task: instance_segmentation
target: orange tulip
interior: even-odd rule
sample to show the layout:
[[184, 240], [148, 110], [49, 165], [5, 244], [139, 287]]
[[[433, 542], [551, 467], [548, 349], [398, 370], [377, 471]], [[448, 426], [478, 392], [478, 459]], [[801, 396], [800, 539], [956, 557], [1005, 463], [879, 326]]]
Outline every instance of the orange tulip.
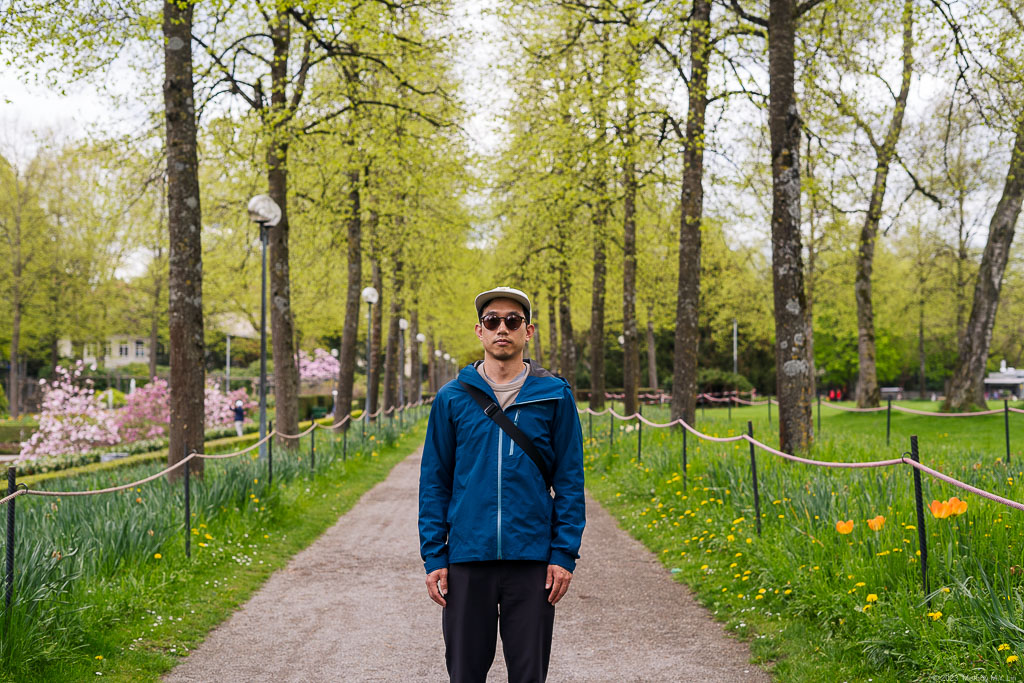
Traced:
[[929, 508], [935, 518], [940, 519], [944, 519], [948, 517], [961, 515], [967, 511], [967, 503], [954, 496], [948, 500], [940, 502], [934, 499]]
[[866, 521], [868, 525], [871, 530], [876, 532], [880, 530], [884, 524], [887, 519], [883, 516], [879, 515], [874, 518]]
[[836, 521], [836, 529], [838, 533], [843, 535], [851, 533], [853, 529], [854, 523], [852, 519], [847, 521]]

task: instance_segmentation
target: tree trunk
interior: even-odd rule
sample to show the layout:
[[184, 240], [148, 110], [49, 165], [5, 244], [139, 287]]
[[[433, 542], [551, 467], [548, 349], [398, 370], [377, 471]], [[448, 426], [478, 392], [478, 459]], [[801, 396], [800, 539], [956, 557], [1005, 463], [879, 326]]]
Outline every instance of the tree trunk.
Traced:
[[[380, 395], [381, 376], [383, 368], [382, 341], [382, 312], [384, 296], [382, 275], [375, 249], [371, 254], [371, 279], [372, 285], [380, 295], [378, 303], [373, 306], [372, 315], [372, 343], [370, 355], [370, 360], [372, 368], [372, 383], [368, 388], [370, 399], [370, 413], [377, 413]], [[371, 220], [375, 229], [376, 227], [375, 214], [371, 213]]]
[[15, 285], [14, 304], [12, 308], [12, 334], [10, 346], [10, 363], [8, 400], [10, 417], [15, 420], [20, 414], [22, 384], [20, 370], [20, 344], [21, 320], [22, 316], [20, 298]]
[[780, 448], [788, 452], [803, 451], [809, 446], [812, 438], [812, 418], [811, 405], [815, 390], [812, 359], [809, 354], [812, 331], [807, 309], [801, 248], [800, 218], [801, 190], [799, 161], [800, 123], [794, 88], [795, 0], [770, 0], [769, 29], [769, 73], [770, 87], [769, 122], [771, 145], [773, 189], [772, 232], [773, 283], [776, 342], [776, 372], [779, 409]]
[[548, 300], [549, 350], [550, 364], [548, 368], [553, 374], [559, 374], [559, 362], [558, 364], [559, 350], [557, 320], [557, 301], [554, 289], [549, 287], [548, 292]]
[[396, 258], [392, 278], [392, 292], [389, 319], [389, 330], [385, 353], [384, 405], [386, 410], [398, 406], [398, 383], [401, 377], [400, 368], [404, 363], [404, 359], [399, 359], [399, 336], [401, 332], [399, 322], [403, 312], [403, 303], [401, 297], [401, 293], [403, 285], [402, 274], [402, 261]]
[[159, 323], [160, 311], [162, 307], [162, 280], [157, 279], [153, 292], [153, 306], [151, 312], [149, 343], [149, 379], [156, 377], [157, 369], [157, 349], [159, 337]]
[[[534, 359], [539, 366], [544, 367], [542, 348], [542, 334], [536, 331], [533, 338], [534, 350]], [[534, 307], [532, 318], [532, 322], [536, 325], [536, 307]]]
[[429, 393], [436, 395], [438, 388], [436, 373], [435, 354], [435, 347], [433, 334], [427, 336], [427, 373]]
[[624, 232], [623, 281], [623, 326], [624, 348], [623, 376], [624, 380], [624, 411], [627, 416], [637, 412], [639, 373], [639, 347], [636, 314], [636, 287], [637, 265], [635, 208], [637, 190], [636, 167], [634, 156], [634, 85], [632, 81], [627, 85], [624, 144], [623, 181], [623, 224]]
[[597, 411], [603, 410], [606, 389], [604, 344], [605, 320], [606, 234], [605, 236], [609, 207], [608, 201], [603, 198], [599, 202], [593, 224], [594, 233], [592, 293], [590, 339], [591, 391], [589, 404], [591, 409]]
[[[287, 208], [287, 133], [284, 127], [287, 102], [288, 69], [287, 62], [290, 39], [289, 14], [281, 10], [272, 24], [271, 33], [274, 49], [274, 60], [271, 66], [271, 109], [274, 114], [271, 118], [272, 131], [267, 157], [269, 193], [281, 210], [281, 218], [277, 225], [269, 229], [270, 308], [275, 402], [275, 429], [286, 434], [298, 434], [298, 374], [295, 359], [295, 330], [290, 298], [289, 246], [289, 224]], [[276, 443], [291, 450], [298, 447], [298, 440], [278, 438]]]
[[577, 355], [571, 317], [571, 274], [567, 263], [563, 263], [559, 273], [559, 314], [561, 334], [561, 352], [560, 365], [563, 377], [568, 381], [571, 390], [575, 393], [577, 389], [576, 376]]
[[923, 400], [926, 398], [926, 366], [925, 343], [924, 331], [925, 309], [925, 302], [923, 298], [919, 302], [918, 339], [919, 369], [919, 398]]
[[711, 0], [695, 0], [691, 25], [691, 77], [688, 92], [688, 108], [681, 199], [676, 323], [674, 341], [671, 415], [673, 420], [682, 419], [690, 425], [694, 422], [696, 405], [701, 253], [701, 225], [703, 209], [703, 189], [702, 184], [707, 100], [708, 58], [710, 51], [710, 28]]
[[[170, 398], [169, 464], [177, 462], [193, 451], [202, 453], [204, 444], [204, 386], [205, 382], [202, 289], [201, 213], [198, 174], [197, 135], [194, 105], [191, 40], [193, 4], [164, 1], [163, 24], [165, 68], [164, 97], [166, 134], [168, 227], [169, 231], [169, 283]], [[189, 463], [191, 471], [202, 474], [204, 461], [198, 458]], [[182, 476], [180, 467], [174, 474]]]
[[421, 399], [422, 391], [422, 366], [420, 344], [417, 338], [419, 333], [418, 308], [416, 304], [414, 295], [413, 307], [410, 313], [409, 339], [410, 373], [407, 386], [406, 401], [410, 403], [416, 403]]
[[903, 19], [903, 65], [901, 89], [897, 97], [885, 140], [875, 147], [876, 163], [875, 175], [867, 213], [860, 233], [855, 282], [855, 296], [857, 307], [858, 335], [858, 379], [856, 391], [856, 401], [859, 408], [876, 407], [880, 404], [880, 393], [877, 380], [875, 335], [872, 290], [873, 263], [879, 223], [881, 218], [890, 164], [894, 155], [901, 130], [912, 77], [913, 11], [912, 1], [904, 2]]
[[648, 379], [649, 387], [656, 392], [658, 388], [658, 379], [656, 357], [656, 343], [651, 310], [648, 313], [646, 343], [647, 348], [648, 374]]
[[959, 348], [958, 359], [944, 408], [948, 410], [962, 411], [974, 406], [986, 407], [983, 382], [994, 323], [999, 301], [1002, 282], [1024, 194], [1024, 113], [1017, 117], [1014, 145], [1003, 191], [990, 223], [989, 233], [978, 274], [970, 316]]
[[362, 283], [361, 213], [360, 198], [361, 179], [358, 167], [350, 160], [352, 165], [348, 173], [349, 190], [348, 197], [347, 254], [348, 272], [345, 314], [339, 358], [339, 374], [335, 422], [350, 414], [354, 396], [354, 381], [357, 352], [357, 343], [360, 312], [360, 298]]

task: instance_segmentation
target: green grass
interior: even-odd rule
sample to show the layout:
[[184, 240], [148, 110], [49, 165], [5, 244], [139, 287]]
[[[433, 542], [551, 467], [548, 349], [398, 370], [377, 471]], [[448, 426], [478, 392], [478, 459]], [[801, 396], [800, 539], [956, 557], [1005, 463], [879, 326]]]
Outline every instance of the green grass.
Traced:
[[[930, 596], [922, 588], [912, 470], [904, 465], [880, 469], [834, 470], [791, 463], [758, 450], [757, 457], [763, 533], [756, 534], [748, 443], [688, 442], [688, 467], [684, 481], [681, 457], [682, 437], [677, 431], [643, 428], [643, 461], [637, 462], [637, 431], [617, 428], [614, 445], [608, 442], [608, 417], [594, 418], [593, 439], [586, 440], [587, 485], [596, 497], [681, 580], [686, 582], [729, 631], [749, 638], [754, 656], [783, 681], [858, 680], [889, 681], [933, 680], [940, 676], [979, 676], [978, 680], [1020, 680], [1022, 662], [1007, 664], [1007, 656], [1024, 657], [1024, 514], [923, 476], [924, 503], [956, 496], [968, 502], [968, 512], [960, 517], [938, 520], [926, 511]], [[1012, 468], [1006, 465], [1003, 417], [937, 418], [893, 414], [891, 444], [885, 444], [885, 414], [850, 414], [822, 408], [822, 433], [809, 456], [819, 460], [861, 461], [894, 458], [909, 449], [909, 435], [918, 434], [922, 461], [973, 485], [1015, 500], [1023, 500], [1024, 416], [1011, 414]], [[757, 438], [776, 445], [765, 407], [734, 409], [731, 423], [724, 408], [697, 414], [697, 428], [717, 436], [738, 434], [751, 419]], [[646, 417], [667, 422], [667, 408], [645, 406]], [[854, 532], [841, 536], [834, 528], [838, 520], [854, 520]], [[880, 514], [887, 519], [879, 531], [871, 531], [865, 521]], [[583, 415], [584, 435], [590, 437], [590, 420]]]
[[[348, 438], [348, 459], [342, 460], [342, 438], [318, 429], [316, 441], [316, 475], [310, 474], [309, 437], [292, 454], [275, 447], [273, 485], [266, 480], [266, 466], [248, 455], [224, 461], [207, 461], [204, 479], [192, 481], [191, 561], [184, 556], [182, 485], [161, 479], [124, 493], [68, 498], [20, 497], [17, 504], [18, 527], [15, 599], [8, 622], [0, 621], [0, 680], [93, 680], [99, 675], [117, 680], [155, 680], [198, 644], [212, 627], [224, 620], [278, 568], [328, 528], [367, 491], [422, 442], [425, 426], [423, 420], [402, 431], [386, 428], [362, 442], [358, 425]], [[90, 489], [133, 480], [157, 470], [161, 465], [146, 464], [46, 482], [48, 488], [59, 490]]]

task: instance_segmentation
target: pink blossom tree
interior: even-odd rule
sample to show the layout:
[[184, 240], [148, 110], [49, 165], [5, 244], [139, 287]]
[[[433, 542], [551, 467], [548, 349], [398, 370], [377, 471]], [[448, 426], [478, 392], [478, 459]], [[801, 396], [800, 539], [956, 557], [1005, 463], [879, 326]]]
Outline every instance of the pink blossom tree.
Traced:
[[316, 348], [311, 358], [305, 351], [299, 351], [299, 369], [300, 379], [313, 382], [336, 381], [339, 373], [339, 361], [327, 351], [321, 348]]
[[112, 445], [119, 441], [118, 430], [111, 411], [104, 410], [96, 395], [92, 379], [80, 380], [85, 366], [80, 360], [70, 370], [57, 366], [54, 378], [48, 381], [41, 380], [43, 394], [39, 419], [39, 429], [23, 445], [19, 458], [23, 460], [42, 456], [81, 453], [97, 447]]

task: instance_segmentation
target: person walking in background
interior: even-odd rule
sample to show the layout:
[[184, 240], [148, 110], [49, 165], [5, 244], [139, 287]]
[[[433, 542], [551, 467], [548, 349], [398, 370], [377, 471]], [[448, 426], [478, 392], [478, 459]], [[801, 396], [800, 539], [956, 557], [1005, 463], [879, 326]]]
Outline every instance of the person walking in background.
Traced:
[[429, 596], [441, 606], [446, 663], [451, 682], [484, 682], [494, 658], [499, 625], [509, 680], [518, 683], [545, 681], [550, 657], [555, 606], [568, 590], [578, 556], [585, 520], [582, 433], [574, 398], [567, 382], [523, 357], [524, 347], [533, 335], [530, 299], [520, 290], [499, 286], [474, 298], [478, 322], [474, 330], [483, 347], [484, 359], [463, 368], [456, 379], [441, 387], [432, 406], [421, 464], [419, 499], [420, 548]]
[[244, 405], [242, 400], [236, 400], [236, 401], [232, 409], [234, 414], [234, 423], [237, 436], [243, 436], [243, 425], [245, 418], [245, 412]]

